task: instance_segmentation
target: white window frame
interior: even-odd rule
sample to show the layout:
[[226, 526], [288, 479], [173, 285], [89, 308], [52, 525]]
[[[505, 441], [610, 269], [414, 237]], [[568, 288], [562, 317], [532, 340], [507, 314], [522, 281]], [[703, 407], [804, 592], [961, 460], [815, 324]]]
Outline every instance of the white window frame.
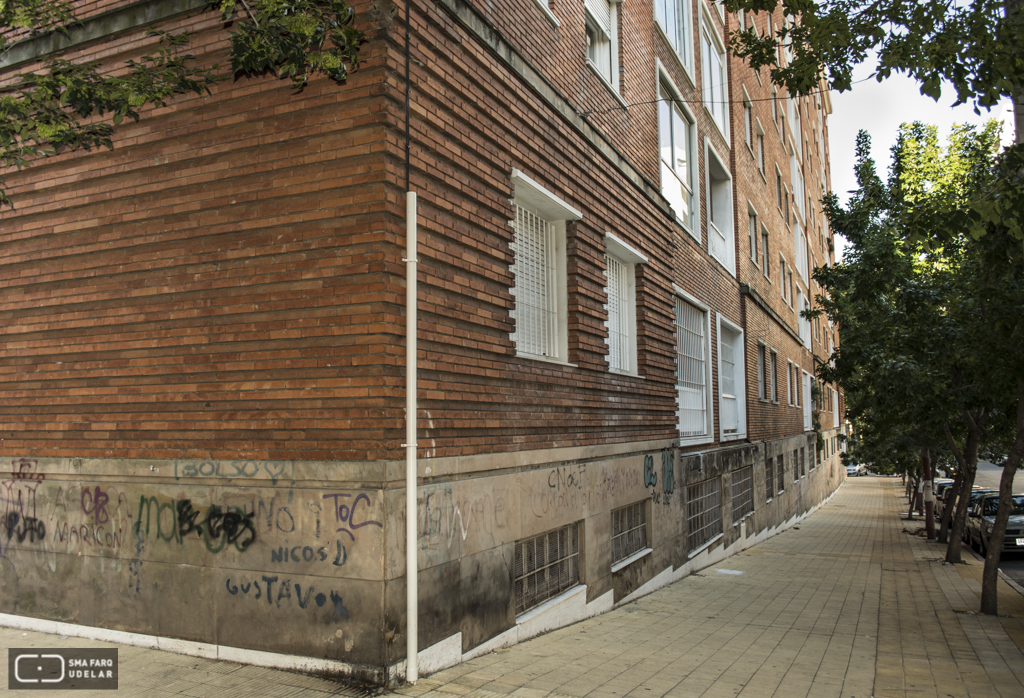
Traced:
[[589, 67], [617, 94], [619, 89], [618, 68], [618, 0], [585, 0], [585, 16], [587, 47], [586, 59]]
[[[676, 369], [677, 385], [677, 429], [680, 433], [679, 445], [692, 445], [710, 443], [714, 441], [713, 425], [715, 412], [713, 398], [712, 369], [711, 314], [709, 306], [677, 286], [674, 286], [675, 295], [678, 299], [692, 306], [701, 316], [703, 364], [704, 372], [703, 398], [704, 410], [704, 433], [682, 436], [682, 416], [683, 388], [678, 385], [679, 370], [677, 349], [677, 365]], [[678, 348], [679, 339], [677, 335], [676, 340]]]
[[803, 411], [803, 427], [804, 431], [808, 431], [812, 429], [812, 399], [811, 384], [812, 376], [805, 371], [802, 371]]
[[758, 170], [762, 177], [766, 181], [764, 150], [765, 137], [765, 133], [759, 119], [755, 117], [755, 145], [754, 154]]
[[798, 325], [799, 335], [805, 347], [809, 350], [811, 349], [811, 343], [812, 333], [810, 320], [806, 319], [802, 313], [810, 308], [808, 300], [799, 286], [797, 286], [795, 307], [798, 317]]
[[793, 406], [794, 385], [793, 372], [793, 362], [787, 359], [787, 406]]
[[547, 0], [535, 0], [536, 5], [540, 8], [543, 13], [548, 20], [556, 28], [560, 26], [560, 21], [553, 13], [548, 5]]
[[750, 246], [750, 258], [756, 268], [760, 268], [758, 251], [759, 247], [759, 240], [761, 236], [761, 227], [758, 214], [752, 203], [748, 199], [748, 234]]
[[[695, 116], [683, 100], [682, 95], [659, 60], [657, 69], [658, 80], [655, 87], [659, 96], [658, 109], [658, 128], [659, 164], [661, 176], [661, 191], [672, 207], [677, 220], [696, 241], [700, 243], [700, 208], [697, 197], [698, 193], [697, 130]], [[681, 144], [685, 149], [685, 173], [680, 173], [677, 160], [674, 156]], [[687, 134], [684, 138], [677, 140], [675, 116], [685, 122]], [[663, 120], [667, 114], [669, 118], [669, 145], [664, 142], [665, 134]], [[675, 102], [663, 101], [663, 92]], [[670, 163], [666, 158], [671, 152], [673, 156]], [[680, 202], [687, 211], [680, 211]]]
[[764, 277], [771, 283], [771, 276], [770, 245], [768, 244], [770, 239], [770, 232], [762, 220], [761, 225], [761, 245], [762, 247], [761, 256], [763, 268], [762, 271]]
[[689, 79], [693, 84], [693, 42], [692, 9], [691, 0], [655, 0], [653, 7], [655, 24]]
[[[718, 313], [717, 318], [717, 331], [719, 402], [719, 414], [724, 416], [727, 412], [726, 407], [729, 400], [734, 400], [737, 423], [735, 432], [727, 434], [724, 418], [720, 417], [719, 437], [721, 441], [732, 441], [746, 438], [747, 429], [745, 407], [745, 368], [744, 333], [742, 328]], [[725, 365], [723, 349], [723, 328], [736, 336], [732, 354], [734, 358], [733, 389], [732, 393], [724, 392]]]
[[767, 366], [768, 348], [763, 342], [759, 341], [756, 344], [757, 356], [758, 399], [763, 401], [768, 399], [768, 394], [767, 380], [768, 370]]
[[[517, 300], [511, 314], [516, 324], [509, 338], [516, 344], [516, 356], [568, 365], [568, 335], [566, 242], [565, 231], [567, 221], [582, 219], [580, 212], [519, 170], [513, 169], [511, 177], [514, 193], [514, 213], [522, 209], [550, 225], [551, 249], [547, 250], [547, 264], [549, 268], [541, 284], [540, 292], [549, 294], [543, 299], [553, 317], [545, 318], [537, 313], [527, 311], [528, 305], [519, 299], [518, 277], [522, 275], [519, 266], [523, 259], [518, 251], [523, 235], [518, 228], [517, 220], [512, 220], [514, 260], [510, 270], [513, 275], [513, 285], [510, 291]], [[544, 323], [550, 336], [546, 346], [539, 354], [521, 349], [521, 332], [526, 325], [536, 326]]]
[[767, 368], [769, 372], [768, 386], [769, 386], [770, 401], [775, 404], [779, 404], [779, 392], [777, 375], [778, 369], [778, 355], [777, 351], [769, 347], [768, 350], [768, 357]]
[[727, 60], [726, 50], [715, 24], [707, 14], [706, 5], [702, 5], [705, 10], [700, 32], [702, 97], [703, 104], [711, 119], [727, 142], [729, 141], [729, 106], [728, 102], [729, 96]]
[[779, 257], [780, 274], [782, 277], [780, 287], [781, 298], [789, 305], [791, 304], [788, 298], [788, 286], [786, 278], [786, 270], [788, 266], [785, 259], [784, 255], [780, 252]]
[[732, 177], [726, 161], [722, 159], [711, 144], [709, 139], [705, 137], [705, 187], [708, 230], [708, 253], [716, 259], [734, 276], [736, 275], [735, 254], [735, 245], [732, 185]]
[[638, 375], [636, 316], [635, 264], [647, 264], [648, 258], [611, 233], [605, 233], [606, 261], [610, 258], [618, 263], [625, 278], [620, 280], [620, 286], [618, 291], [611, 285], [607, 263], [605, 270], [608, 318], [605, 323], [609, 335], [606, 341], [609, 348], [608, 360], [610, 371], [634, 376]]

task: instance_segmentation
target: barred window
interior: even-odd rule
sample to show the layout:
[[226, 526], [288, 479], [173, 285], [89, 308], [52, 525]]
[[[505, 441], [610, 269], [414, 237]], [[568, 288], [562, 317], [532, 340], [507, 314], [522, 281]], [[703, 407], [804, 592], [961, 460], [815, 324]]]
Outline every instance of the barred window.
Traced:
[[773, 457], [766, 458], [765, 472], [766, 494], [766, 501], [773, 498], [775, 490], [774, 461]]
[[792, 458], [793, 466], [793, 475], [794, 483], [800, 479], [799, 456], [799, 451], [794, 449]]
[[676, 298], [676, 317], [674, 322], [676, 335], [676, 367], [677, 395], [679, 415], [679, 430], [682, 437], [702, 436], [708, 433], [706, 362], [707, 340], [705, 332], [706, 315], [700, 310], [679, 298]]
[[516, 542], [514, 548], [514, 589], [516, 614], [519, 615], [579, 584], [579, 523], [574, 523], [530, 539]]
[[753, 466], [748, 466], [732, 472], [732, 496], [733, 524], [737, 523], [745, 516], [754, 511], [753, 496]]
[[516, 321], [513, 339], [520, 354], [558, 358], [559, 276], [556, 264], [556, 232], [553, 225], [526, 208], [516, 206], [515, 239], [512, 247], [515, 254], [512, 270], [516, 284], [511, 290], [517, 304], [510, 314]]
[[690, 550], [698, 548], [722, 532], [720, 479], [714, 478], [687, 487], [688, 511], [687, 517], [688, 535], [688, 542]]
[[801, 477], [806, 476], [806, 448], [800, 448], [800, 465]]
[[781, 454], [777, 456], [776, 463], [777, 485], [777, 490], [779, 493], [783, 492], [785, 488], [784, 469], [784, 455]]
[[634, 504], [612, 511], [612, 562], [615, 564], [648, 547], [647, 534], [647, 499]]

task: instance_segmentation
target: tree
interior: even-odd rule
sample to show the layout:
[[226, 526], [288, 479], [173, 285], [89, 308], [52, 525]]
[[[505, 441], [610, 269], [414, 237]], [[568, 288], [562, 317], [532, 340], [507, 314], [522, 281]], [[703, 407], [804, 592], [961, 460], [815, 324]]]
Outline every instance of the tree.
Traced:
[[[878, 179], [868, 153], [868, 136], [862, 132], [858, 139], [858, 191], [846, 209], [830, 194], [825, 209], [834, 230], [848, 238], [853, 250], [843, 263], [815, 270], [815, 277], [829, 294], [817, 299], [843, 335], [832, 365], [822, 366], [821, 378], [838, 381], [846, 392], [848, 405], [865, 432], [875, 432], [878, 449], [937, 448], [943, 439], [958, 463], [959, 488], [966, 494], [973, 480], [980, 448], [1006, 454], [1000, 508], [988, 550], [983, 583], [982, 612], [996, 613], [995, 585], [999, 553], [1010, 505], [1008, 494], [1024, 448], [1024, 358], [1019, 350], [1022, 337], [1019, 318], [1024, 306], [1024, 253], [1018, 233], [1024, 210], [1007, 210], [997, 223], [978, 213], [978, 207], [1021, 186], [1022, 149], [1019, 145], [998, 156], [998, 129], [992, 122], [979, 133], [971, 127], [956, 127], [945, 150], [939, 146], [936, 128], [918, 124], [904, 125], [893, 149], [893, 167], [887, 184]], [[958, 499], [946, 560], [958, 563], [960, 535], [966, 515], [966, 495]]]
[[933, 0], [917, 3], [882, 0], [863, 2], [852, 0], [780, 0], [724, 0], [729, 11], [771, 12], [780, 6], [787, 20], [769, 35], [760, 36], [753, 28], [733, 32], [731, 44], [736, 56], [747, 58], [753, 69], [767, 68], [774, 83], [786, 87], [791, 94], [807, 94], [818, 89], [823, 76], [830, 88], [844, 91], [851, 88], [853, 68], [874, 54], [876, 78], [881, 81], [894, 72], [908, 74], [921, 84], [921, 93], [939, 99], [942, 79], [953, 84], [959, 103], [976, 102], [976, 106], [992, 107], [1003, 97], [1013, 97], [1024, 74], [1024, 13], [1018, 3], [1001, 0], [975, 0], [969, 4]]
[[[145, 106], [164, 106], [173, 96], [210, 94], [212, 84], [230, 77], [214, 67], [197, 67], [195, 56], [183, 52], [190, 41], [187, 33], [174, 34], [153, 30], [149, 33], [160, 38], [156, 50], [114, 71], [95, 62], [77, 63], [59, 58], [48, 59], [40, 71], [17, 74], [13, 82], [0, 90], [0, 169], [23, 168], [38, 158], [76, 150], [112, 146], [111, 134], [126, 116], [137, 122]], [[344, 0], [256, 0], [238, 5], [232, 0], [210, 4], [221, 11], [226, 24], [236, 19], [230, 35], [232, 76], [272, 74], [289, 78], [298, 90], [316, 73], [341, 83], [358, 63], [358, 50], [364, 36], [354, 25], [354, 13]], [[0, 5], [0, 59], [21, 41], [53, 32], [68, 36], [77, 23], [73, 3], [65, 0], [11, 0]], [[0, 203], [12, 205], [0, 179]]]

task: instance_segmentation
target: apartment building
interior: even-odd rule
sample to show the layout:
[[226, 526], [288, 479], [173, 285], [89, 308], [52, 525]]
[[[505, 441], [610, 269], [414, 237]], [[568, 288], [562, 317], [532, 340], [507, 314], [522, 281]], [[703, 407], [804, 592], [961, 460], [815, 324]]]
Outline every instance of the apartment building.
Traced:
[[[622, 604], [774, 534], [819, 505], [844, 480], [837, 456], [842, 395], [814, 382], [814, 368], [839, 341], [835, 329], [799, 315], [814, 304], [813, 266], [833, 261], [831, 238], [817, 202], [828, 188], [827, 93], [791, 99], [726, 52], [728, 33], [742, 20], [767, 29], [767, 15], [737, 17], [704, 0], [666, 0], [634, 5], [596, 0], [412, 1], [407, 43], [403, 7], [375, 1], [354, 5], [367, 36], [359, 67], [343, 86], [315, 79], [301, 93], [270, 76], [222, 81], [207, 99], [181, 98], [120, 129], [111, 151], [62, 154], [7, 177], [16, 208], [0, 213], [0, 312], [4, 318], [0, 455], [8, 462], [0, 553], [4, 623], [56, 622], [117, 632], [121, 641], [160, 641], [191, 651], [386, 681], [398, 680], [405, 655], [405, 191], [418, 193], [418, 500], [419, 660], [427, 672]], [[151, 48], [145, 26], [193, 32], [192, 51], [202, 63], [226, 62], [227, 37], [221, 17], [199, 2], [82, 3], [83, 26], [59, 55], [117, 63]], [[54, 45], [32, 39], [2, 67], [7, 78], [54, 54]]]

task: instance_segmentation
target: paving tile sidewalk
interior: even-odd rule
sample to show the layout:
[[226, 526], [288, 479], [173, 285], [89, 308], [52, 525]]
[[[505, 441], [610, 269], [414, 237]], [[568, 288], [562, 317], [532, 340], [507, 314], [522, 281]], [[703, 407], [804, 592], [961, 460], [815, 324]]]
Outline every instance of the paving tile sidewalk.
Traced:
[[[615, 611], [449, 669], [393, 692], [402, 696], [496, 698], [592, 697], [597, 698], [653, 698], [657, 696], [861, 698], [975, 696], [1024, 696], [1024, 598], [1000, 581], [1000, 618], [977, 615], [982, 563], [972, 557], [966, 565], [943, 565], [941, 546], [916, 534], [922, 524], [899, 519], [902, 502], [898, 480], [862, 478], [848, 481], [828, 504], [793, 529]], [[221, 698], [274, 696], [312, 698], [334, 695], [360, 696], [366, 693], [343, 684], [292, 673], [127, 646], [0, 628], [0, 641], [6, 647], [120, 647], [120, 696]], [[0, 686], [7, 687], [6, 662], [0, 662]]]

